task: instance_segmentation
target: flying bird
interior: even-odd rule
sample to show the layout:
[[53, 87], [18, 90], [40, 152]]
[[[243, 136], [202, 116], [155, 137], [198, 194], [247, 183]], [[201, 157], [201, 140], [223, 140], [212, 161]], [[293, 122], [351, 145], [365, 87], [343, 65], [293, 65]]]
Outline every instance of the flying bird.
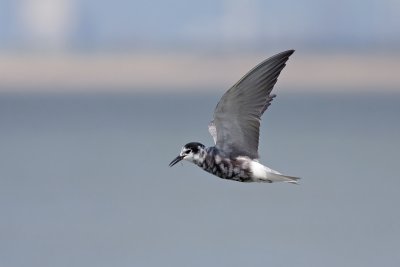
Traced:
[[259, 64], [251, 70], [224, 94], [215, 108], [213, 121], [208, 125], [208, 129], [214, 140], [215, 146], [207, 147], [197, 142], [191, 142], [183, 146], [180, 153], [169, 165], [171, 167], [182, 160], [186, 160], [193, 163], [208, 172], [224, 179], [242, 182], [280, 182], [297, 183], [299, 177], [288, 176], [263, 165], [259, 161], [258, 147], [259, 143], [259, 133], [261, 117], [270, 105], [276, 95], [271, 93], [279, 75], [294, 50], [289, 50], [275, 55]]

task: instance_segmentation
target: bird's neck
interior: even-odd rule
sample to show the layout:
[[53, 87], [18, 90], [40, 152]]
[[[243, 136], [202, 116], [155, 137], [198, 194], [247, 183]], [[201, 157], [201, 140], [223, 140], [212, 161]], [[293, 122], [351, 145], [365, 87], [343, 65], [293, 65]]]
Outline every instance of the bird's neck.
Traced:
[[208, 148], [201, 149], [197, 155], [195, 155], [193, 159], [192, 158], [193, 163], [204, 169], [207, 168], [204, 166], [210, 166], [215, 164], [215, 156], [218, 152], [218, 150], [214, 147], [206, 147]]
[[203, 164], [206, 159], [207, 155], [207, 152], [208, 148], [204, 148], [199, 151], [199, 153], [195, 154], [193, 158], [192, 157], [192, 162], [197, 165], [200, 166]]

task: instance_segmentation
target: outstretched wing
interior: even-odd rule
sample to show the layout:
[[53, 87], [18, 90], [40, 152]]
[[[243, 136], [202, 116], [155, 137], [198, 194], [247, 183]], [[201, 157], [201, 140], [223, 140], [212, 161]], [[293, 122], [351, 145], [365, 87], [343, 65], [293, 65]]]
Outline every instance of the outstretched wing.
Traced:
[[268, 107], [275, 96], [271, 92], [276, 82], [279, 75], [290, 55], [294, 53], [294, 50], [289, 50], [278, 54], [262, 62], [251, 70], [224, 94], [215, 109], [214, 115], [214, 119], [209, 126], [209, 130], [214, 139], [217, 148], [223, 152], [233, 157], [238, 156], [247, 156], [253, 159], [258, 157], [259, 131], [261, 116]]

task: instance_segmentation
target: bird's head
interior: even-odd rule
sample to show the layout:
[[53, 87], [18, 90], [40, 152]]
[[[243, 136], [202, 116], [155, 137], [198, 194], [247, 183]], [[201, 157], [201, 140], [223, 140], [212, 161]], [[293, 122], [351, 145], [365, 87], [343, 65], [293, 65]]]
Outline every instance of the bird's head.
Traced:
[[182, 160], [186, 160], [191, 162], [196, 163], [204, 159], [205, 153], [205, 147], [203, 144], [196, 142], [192, 142], [183, 146], [181, 151], [180, 154], [168, 165], [171, 167]]

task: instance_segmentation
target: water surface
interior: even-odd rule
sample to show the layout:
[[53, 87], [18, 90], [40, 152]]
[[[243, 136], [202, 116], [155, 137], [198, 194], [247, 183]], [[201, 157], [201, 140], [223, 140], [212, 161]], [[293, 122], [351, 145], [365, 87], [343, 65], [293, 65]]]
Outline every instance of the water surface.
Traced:
[[400, 144], [400, 95], [358, 94], [279, 94], [263, 119], [260, 141], [261, 162], [284, 173], [303, 177], [300, 186], [285, 184], [245, 184], [219, 179], [186, 162], [169, 169], [168, 164], [178, 153], [182, 145], [190, 141], [198, 141], [210, 146], [212, 142], [206, 128], [220, 95], [187, 95], [86, 94], [0, 95], [0, 266], [201, 266], [398, 266], [400, 262], [400, 215], [398, 211], [400, 180], [398, 171]]

